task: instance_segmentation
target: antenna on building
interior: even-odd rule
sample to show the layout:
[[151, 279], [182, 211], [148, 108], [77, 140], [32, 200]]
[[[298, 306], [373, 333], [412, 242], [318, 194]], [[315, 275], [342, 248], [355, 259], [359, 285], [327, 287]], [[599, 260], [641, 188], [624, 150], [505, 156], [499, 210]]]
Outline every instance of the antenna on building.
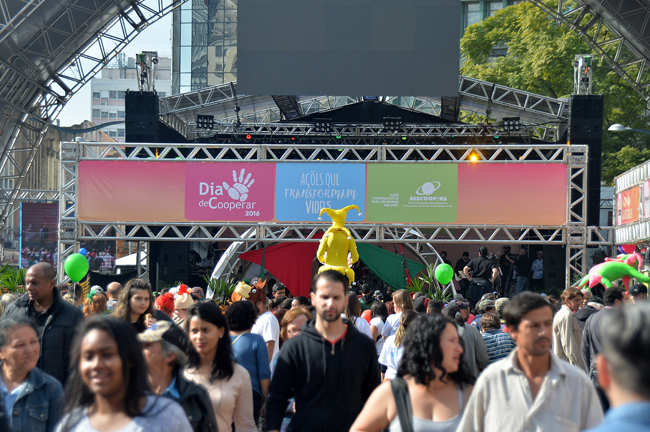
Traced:
[[155, 91], [155, 74], [158, 61], [158, 53], [156, 52], [143, 51], [142, 53], [136, 54], [136, 66], [139, 73], [138, 87], [140, 91]]

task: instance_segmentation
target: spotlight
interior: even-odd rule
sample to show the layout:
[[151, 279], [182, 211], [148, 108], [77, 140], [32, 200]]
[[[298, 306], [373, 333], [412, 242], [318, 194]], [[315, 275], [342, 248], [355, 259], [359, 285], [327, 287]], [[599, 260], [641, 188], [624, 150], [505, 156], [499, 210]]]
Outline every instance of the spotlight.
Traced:
[[400, 130], [402, 127], [401, 117], [384, 117], [383, 120], [383, 128], [385, 131], [394, 132]]
[[202, 129], [213, 129], [214, 127], [214, 116], [210, 115], [197, 115], [197, 119], [196, 122], [197, 128]]
[[319, 118], [315, 119], [315, 126], [314, 128], [315, 132], [320, 133], [327, 133], [331, 132], [331, 119], [327, 118]]
[[502, 128], [504, 132], [512, 133], [520, 130], [521, 128], [521, 124], [520, 117], [504, 117], [502, 121]]
[[252, 138], [253, 137], [249, 134], [247, 134], [246, 137], [247, 140], [251, 140]]

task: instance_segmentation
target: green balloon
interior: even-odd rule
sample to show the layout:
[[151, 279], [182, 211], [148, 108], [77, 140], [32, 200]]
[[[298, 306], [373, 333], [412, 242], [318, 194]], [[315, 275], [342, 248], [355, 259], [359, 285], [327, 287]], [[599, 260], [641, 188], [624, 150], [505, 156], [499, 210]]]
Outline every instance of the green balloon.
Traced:
[[78, 253], [75, 253], [66, 258], [64, 264], [64, 268], [65, 272], [68, 276], [73, 282], [79, 282], [87, 273], [89, 269], [89, 264], [87, 259], [82, 255]]
[[437, 266], [435, 270], [435, 278], [443, 285], [449, 284], [453, 277], [453, 268], [448, 264], [444, 263]]

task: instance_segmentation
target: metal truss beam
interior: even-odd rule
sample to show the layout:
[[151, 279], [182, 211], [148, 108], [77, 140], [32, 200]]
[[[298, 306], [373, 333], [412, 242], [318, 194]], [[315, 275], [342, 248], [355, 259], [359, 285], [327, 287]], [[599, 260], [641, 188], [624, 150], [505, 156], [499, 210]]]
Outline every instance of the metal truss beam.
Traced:
[[587, 246], [611, 245], [610, 231], [586, 226], [584, 193], [586, 185], [587, 147], [579, 145], [557, 145], [551, 144], [531, 146], [516, 145], [468, 146], [402, 146], [372, 145], [362, 146], [342, 145], [331, 148], [320, 145], [232, 145], [207, 144], [194, 146], [147, 144], [132, 146], [112, 144], [74, 142], [61, 145], [61, 163], [59, 256], [62, 263], [69, 254], [78, 250], [80, 240], [107, 239], [137, 241], [265, 242], [263, 243], [319, 241], [316, 235], [327, 230], [327, 225], [320, 223], [289, 224], [281, 223], [158, 223], [154, 221], [140, 221], [127, 224], [114, 221], [93, 222], [79, 221], [76, 212], [78, 181], [76, 174], [80, 160], [134, 160], [145, 161], [155, 159], [155, 148], [159, 153], [158, 159], [206, 160], [283, 161], [315, 162], [334, 161], [345, 163], [373, 162], [382, 163], [428, 163], [469, 162], [471, 153], [479, 154], [482, 163], [501, 162], [528, 164], [537, 162], [564, 164], [568, 169], [567, 192], [569, 201], [566, 226], [500, 226], [350, 223], [349, 228], [356, 241], [376, 243], [404, 243], [425, 255], [433, 252], [432, 243], [519, 244], [550, 244], [565, 245], [567, 252], [567, 283], [586, 271]]
[[[325, 146], [317, 144], [206, 144], [189, 147], [181, 144], [142, 144], [130, 146], [119, 144], [80, 142], [77, 147], [83, 156], [83, 160], [128, 160], [157, 159], [215, 161], [254, 161], [258, 162], [299, 161], [321, 162], [326, 161], [345, 163], [374, 162], [408, 163], [419, 162], [440, 162], [515, 163], [555, 163], [566, 164], [568, 159], [574, 152], [579, 155], [584, 155], [587, 147], [579, 145], [572, 146], [551, 144], [529, 146], [531, 145], [420, 145], [416, 146], [394, 145], [354, 145], [342, 144], [334, 146]], [[583, 200], [579, 197], [571, 208], [576, 217], [585, 218], [581, 213]], [[72, 143], [65, 143], [66, 147], [77, 149]], [[584, 192], [584, 187], [580, 187], [580, 193]], [[575, 187], [574, 181], [568, 186]], [[65, 188], [60, 196], [65, 196]]]
[[[608, 20], [587, 4], [566, 0], [559, 0], [557, 9], [553, 9], [540, 0], [527, 0], [539, 8], [560, 23], [565, 25], [578, 34], [592, 49], [595, 54], [603, 58], [617, 74], [623, 78], [645, 101], [650, 102], [650, 95], [648, 88], [650, 81], [649, 59], [639, 50], [637, 41], [626, 36], [620, 31], [624, 28], [611, 16]], [[644, 20], [648, 20], [648, 13], [645, 12]]]
[[[284, 224], [270, 223], [256, 224], [256, 231], [253, 237], [244, 235], [252, 224], [238, 223], [217, 224], [211, 223], [187, 223], [163, 224], [152, 222], [144, 222], [133, 225], [127, 225], [111, 222], [86, 222], [78, 221], [79, 240], [174, 241], [196, 241], [209, 242], [220, 241], [301, 242], [307, 241], [316, 242], [321, 240], [317, 234], [325, 232], [329, 226], [322, 224]], [[386, 225], [350, 223], [346, 225], [356, 242], [389, 243], [400, 242], [414, 244], [462, 242], [467, 243], [478, 243], [565, 244], [565, 229], [561, 226], [469, 226], [454, 225], [434, 226], [408, 224], [394, 224]]]
[[[564, 131], [565, 122], [569, 115], [568, 102], [472, 78], [460, 76], [458, 110], [464, 112], [462, 119], [473, 113], [483, 117], [488, 106], [492, 109], [491, 119], [496, 122], [505, 117], [520, 117], [522, 121], [539, 140], [558, 142]], [[236, 120], [234, 97], [229, 83], [177, 95], [169, 96], [160, 100], [160, 112], [163, 117], [175, 114], [179, 120], [189, 126], [187, 137], [191, 139], [198, 135], [194, 122], [196, 114], [213, 114], [218, 122], [234, 124]], [[282, 120], [282, 113], [271, 97], [238, 95], [238, 104], [241, 109], [240, 116], [243, 122], [258, 123], [269, 123]], [[359, 102], [359, 98], [348, 96], [324, 96], [312, 97], [296, 96], [295, 99], [303, 115], [326, 111]], [[384, 102], [410, 109], [442, 117], [442, 99], [433, 97], [398, 97], [386, 96], [381, 98]]]
[[[73, 0], [66, 5], [64, 14], [53, 17], [25, 39], [25, 44], [0, 63], [0, 180], [13, 180], [14, 190], [0, 192], [0, 229], [2, 229], [23, 184], [24, 179], [35, 158], [36, 152], [48, 127], [75, 92], [88, 82], [144, 29], [181, 4], [186, 0], [139, 0], [125, 3], [125, 8], [117, 1], [101, 3], [102, 7], [107, 7], [113, 12], [88, 9], [88, 2], [83, 0]], [[8, 40], [11, 30], [21, 23], [41, 5], [42, 1], [28, 2], [12, 16], [8, 13], [6, 0], [0, 0], [0, 44]], [[72, 41], [83, 37], [89, 32], [88, 39], [83, 41], [82, 48], [68, 56], [64, 56]], [[17, 148], [16, 143], [19, 133], [26, 137], [27, 147]], [[51, 68], [56, 68], [54, 72], [48, 72]]]
[[59, 190], [48, 190], [26, 189], [21, 189], [16, 199], [18, 201], [58, 201], [59, 197]]
[[287, 123], [243, 124], [239, 126], [235, 124], [222, 123], [216, 124], [213, 130], [195, 129], [191, 133], [198, 138], [202, 137], [219, 142], [227, 142], [232, 143], [233, 139], [240, 140], [247, 135], [258, 137], [265, 141], [271, 138], [278, 139], [300, 140], [301, 145], [314, 138], [320, 138], [334, 145], [338, 142], [333, 138], [338, 137], [345, 140], [361, 140], [360, 143], [373, 143], [390, 141], [401, 142], [407, 145], [420, 143], [416, 140], [436, 138], [442, 142], [456, 142], [460, 139], [464, 142], [471, 142], [475, 138], [481, 138], [480, 142], [491, 143], [497, 143], [505, 136], [515, 138], [521, 142], [530, 142], [528, 131], [524, 130], [517, 133], [506, 133], [502, 131], [500, 126], [488, 125], [489, 126], [462, 124], [440, 125], [426, 125], [406, 124], [397, 131], [388, 131], [380, 124], [332, 124], [330, 134], [317, 131], [314, 124], [304, 123], [291, 124]]

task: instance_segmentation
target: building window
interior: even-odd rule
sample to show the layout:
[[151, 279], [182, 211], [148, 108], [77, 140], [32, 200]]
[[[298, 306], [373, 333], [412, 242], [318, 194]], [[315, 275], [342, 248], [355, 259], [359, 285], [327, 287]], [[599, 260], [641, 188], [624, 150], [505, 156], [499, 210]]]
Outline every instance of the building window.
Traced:
[[93, 92], [93, 98], [96, 99], [100, 99], [101, 97], [101, 93], [99, 92]]
[[123, 91], [119, 91], [117, 92], [118, 94], [118, 99], [122, 99], [121, 100], [125, 99], [125, 92]]
[[117, 133], [117, 137], [119, 138], [123, 138], [125, 137], [125, 133], [124, 129], [118, 129]]
[[118, 118], [121, 119], [125, 119], [125, 112], [123, 111], [118, 111]]
[[159, 92], [159, 97], [161, 98], [165, 98], [166, 96], [166, 92]]
[[108, 133], [108, 135], [112, 138], [117, 138], [117, 132], [113, 130], [109, 130]]
[[477, 23], [481, 21], [480, 10], [480, 2], [474, 2], [470, 3], [463, 3], [464, 9], [464, 27], [465, 29], [469, 26]]
[[100, 116], [100, 110], [98, 109], [94, 109], [93, 108], [92, 113], [93, 118], [99, 118]]
[[109, 119], [117, 119], [117, 113], [114, 112], [110, 112], [109, 115]]
[[503, 2], [499, 1], [497, 2], [487, 2], [486, 7], [486, 18], [491, 16], [499, 10], [503, 8]]
[[109, 98], [112, 99], [117, 99], [117, 91], [110, 91], [109, 94]]
[[101, 111], [101, 118], [108, 118], [108, 112], [106, 111]]

